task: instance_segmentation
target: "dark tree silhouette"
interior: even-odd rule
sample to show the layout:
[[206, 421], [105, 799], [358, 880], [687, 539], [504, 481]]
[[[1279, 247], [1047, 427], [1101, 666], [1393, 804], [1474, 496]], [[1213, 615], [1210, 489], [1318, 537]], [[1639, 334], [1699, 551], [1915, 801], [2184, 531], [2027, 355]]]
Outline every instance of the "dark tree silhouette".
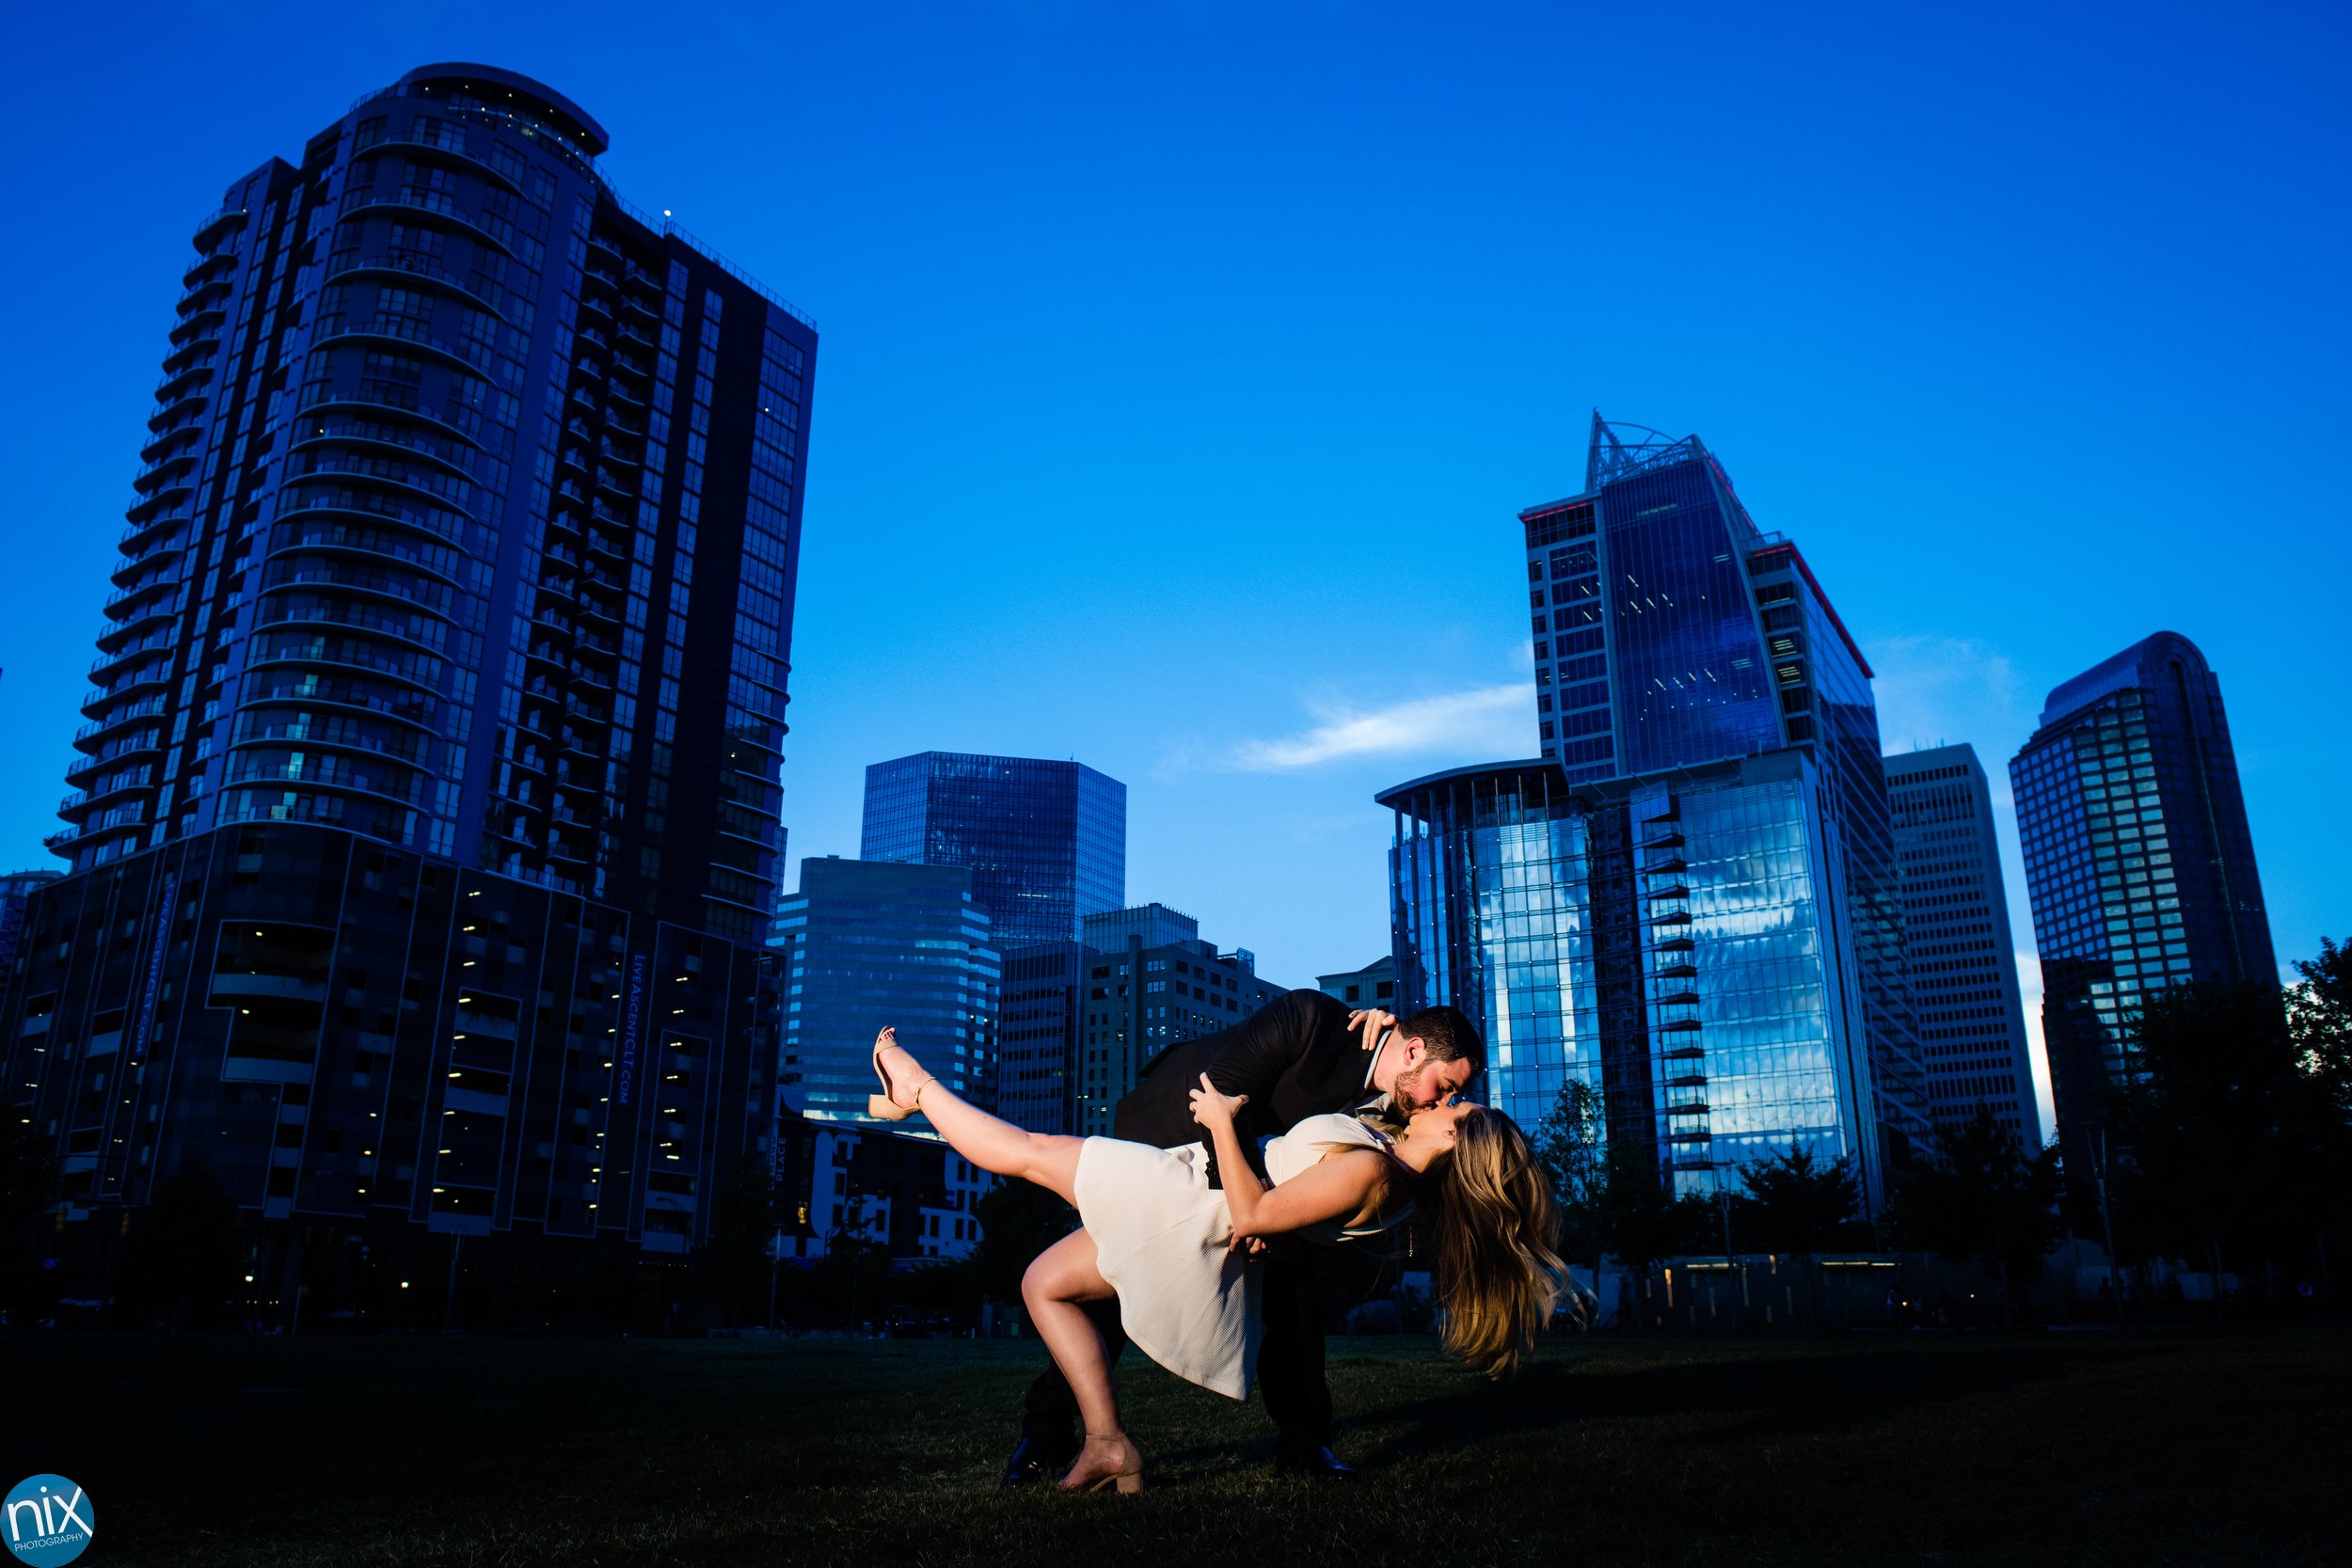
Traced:
[[1537, 1159], [1550, 1177], [1561, 1207], [1561, 1251], [1564, 1258], [1591, 1260], [1597, 1288], [1599, 1280], [1609, 1213], [1609, 1174], [1604, 1103], [1600, 1093], [1582, 1079], [1569, 1079], [1536, 1130], [1533, 1142]]
[[2118, 1216], [2150, 1253], [2196, 1259], [2214, 1270], [2216, 1316], [2227, 1315], [2219, 1278], [2234, 1259], [2272, 1259], [2309, 1241], [2302, 1205], [2324, 1183], [2332, 1150], [2342, 1146], [2342, 1121], [2323, 1073], [2311, 1068], [2292, 1034], [2280, 992], [2266, 986], [2209, 984], [2171, 987], [2145, 997], [2126, 1048], [2126, 1078], [2108, 1099], [2117, 1160]]
[[1716, 1209], [1708, 1199], [1696, 1196], [1670, 1196], [1662, 1176], [1646, 1149], [1620, 1143], [1610, 1148], [1606, 1163], [1606, 1184], [1599, 1217], [1601, 1238], [1608, 1251], [1629, 1267], [1642, 1273], [1662, 1260], [1708, 1248], [1716, 1222]]
[[825, 1319], [841, 1321], [853, 1332], [885, 1314], [890, 1291], [892, 1261], [887, 1243], [868, 1238], [864, 1231], [875, 1210], [872, 1200], [853, 1194], [845, 1206], [845, 1222], [827, 1234], [824, 1252], [810, 1271], [810, 1285], [815, 1306]]
[[39, 1273], [35, 1245], [36, 1228], [55, 1199], [56, 1169], [47, 1143], [27, 1123], [13, 1116], [0, 1116], [0, 1307], [29, 1311]]
[[1734, 1220], [1759, 1249], [1806, 1257], [1856, 1241], [1855, 1228], [1862, 1195], [1850, 1159], [1842, 1157], [1826, 1164], [1792, 1143], [1788, 1150], [1741, 1166], [1740, 1177], [1747, 1195]]
[[2341, 1120], [2352, 1120], [2352, 950], [2323, 937], [2319, 958], [2295, 962], [2300, 982], [2287, 992], [2288, 1031], [2299, 1058], [2300, 1068], [2315, 1081]]
[[2323, 937], [2319, 958], [2296, 962], [2299, 983], [2287, 990], [2288, 1029], [2301, 1069], [2311, 1077], [2328, 1110], [2317, 1159], [2321, 1169], [2310, 1215], [2314, 1263], [2322, 1291], [2327, 1291], [2328, 1243], [2333, 1240], [2341, 1253], [2344, 1237], [2352, 1235], [2352, 949]]
[[1710, 1247], [1718, 1212], [1708, 1200], [1696, 1196], [1673, 1197], [1652, 1152], [1640, 1145], [1607, 1140], [1605, 1105], [1600, 1093], [1580, 1080], [1566, 1083], [1534, 1132], [1535, 1157], [1552, 1180], [1562, 1209], [1562, 1256], [1591, 1260], [1597, 1288], [1605, 1257], [1613, 1257], [1628, 1273], [1645, 1277], [1662, 1260]]
[[2042, 1260], [2061, 1239], [2065, 1227], [2056, 1209], [2062, 1186], [2055, 1145], [2027, 1155], [2020, 1140], [2001, 1125], [1991, 1107], [1980, 1102], [1967, 1122], [1946, 1131], [1935, 1152], [1915, 1156], [1897, 1170], [1889, 1224], [1899, 1245], [1933, 1251], [1952, 1260], [1974, 1259], [1997, 1281], [2004, 1323], [2013, 1323], [2015, 1301], [2039, 1271]]
[[774, 1266], [770, 1247], [780, 1217], [777, 1207], [779, 1192], [771, 1176], [768, 1155], [755, 1153], [738, 1159], [722, 1179], [712, 1199], [712, 1232], [697, 1259], [704, 1291], [737, 1324], [766, 1323]]
[[1009, 1305], [1019, 1303], [1022, 1275], [1037, 1256], [1077, 1226], [1077, 1212], [1056, 1195], [1033, 1183], [1018, 1180], [1001, 1181], [977, 1199], [975, 1211], [982, 1235], [970, 1259], [983, 1297]]
[[162, 1184], [132, 1232], [124, 1294], [146, 1312], [165, 1317], [172, 1327], [207, 1326], [230, 1291], [237, 1270], [236, 1207], [228, 1190], [211, 1171], [199, 1167]]

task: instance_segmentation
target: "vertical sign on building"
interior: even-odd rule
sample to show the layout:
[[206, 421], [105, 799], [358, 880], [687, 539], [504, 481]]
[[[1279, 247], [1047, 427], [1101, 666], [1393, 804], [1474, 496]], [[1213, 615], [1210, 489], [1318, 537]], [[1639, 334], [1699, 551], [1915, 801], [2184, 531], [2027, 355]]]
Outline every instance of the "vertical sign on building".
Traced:
[[612, 1101], [615, 1106], [632, 1103], [633, 1085], [648, 994], [650, 955], [641, 950], [629, 956], [624, 975], [615, 1061], [615, 1080]]

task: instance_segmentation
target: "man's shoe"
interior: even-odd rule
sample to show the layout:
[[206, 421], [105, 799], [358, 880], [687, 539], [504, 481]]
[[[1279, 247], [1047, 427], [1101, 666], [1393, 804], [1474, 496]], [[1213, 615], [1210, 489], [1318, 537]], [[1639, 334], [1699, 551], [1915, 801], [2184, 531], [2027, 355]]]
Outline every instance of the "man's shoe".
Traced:
[[1020, 1440], [1006, 1465], [1000, 1482], [1003, 1487], [1011, 1488], [1041, 1482], [1051, 1485], [1074, 1463], [1080, 1445], [1074, 1442], [1054, 1443], [1044, 1439], [1025, 1435]]
[[1278, 1452], [1275, 1467], [1278, 1474], [1325, 1481], [1353, 1481], [1360, 1478], [1361, 1471], [1339, 1459], [1327, 1445], [1314, 1448]]

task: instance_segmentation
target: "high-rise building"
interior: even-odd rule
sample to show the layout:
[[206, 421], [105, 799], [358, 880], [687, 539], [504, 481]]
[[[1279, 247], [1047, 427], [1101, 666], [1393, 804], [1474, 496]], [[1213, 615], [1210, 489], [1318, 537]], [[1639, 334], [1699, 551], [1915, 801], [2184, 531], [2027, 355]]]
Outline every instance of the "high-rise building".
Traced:
[[759, 931], [776, 893], [780, 757], [816, 333], [807, 319], [668, 222], [628, 206], [597, 171], [605, 130], [552, 87], [485, 65], [416, 69], [310, 137], [297, 163], [264, 161], [196, 230], [106, 606], [56, 849], [72, 872], [31, 901], [32, 958], [0, 1030], [13, 1051], [8, 1097], [56, 1140], [70, 1217], [147, 1201], [161, 1184], [206, 1167], [246, 1211], [317, 1225], [612, 1238], [675, 1250], [706, 1234], [712, 1179], [768, 1137], [776, 1063]]
[[860, 858], [963, 867], [972, 872], [974, 895], [990, 914], [995, 938], [1003, 945], [1075, 941], [1083, 918], [1124, 905], [1126, 792], [1123, 784], [1073, 761], [928, 752], [868, 766]]
[[1612, 1139], [1645, 1149], [1674, 1191], [1706, 1193], [1738, 1181], [1738, 1166], [1795, 1145], [1824, 1158], [1851, 1157], [1872, 1205], [1882, 1199], [1887, 1145], [1925, 1138], [1930, 1123], [1903, 967], [1899, 894], [1867, 665], [1793, 542], [1756, 528], [1720, 465], [1700, 442], [1605, 422], [1596, 413], [1581, 492], [1523, 513], [1541, 759], [1452, 769], [1381, 793], [1397, 816], [1391, 872], [1400, 1006], [1451, 1001], [1482, 1024], [1489, 1043], [1492, 1097], [1516, 1117], [1540, 1117], [1571, 1073], [1602, 1091]]
[[783, 1078], [787, 1101], [811, 1121], [866, 1120], [868, 1096], [878, 1088], [870, 1059], [873, 1041], [882, 1026], [896, 1027], [900, 1041], [951, 1089], [982, 1104], [993, 1104], [1001, 961], [989, 916], [973, 896], [971, 874], [961, 868], [825, 858], [803, 860], [799, 888], [779, 903], [776, 924], [785, 993]]
[[1395, 1006], [1394, 959], [1392, 955], [1386, 955], [1359, 970], [1317, 976], [1318, 989], [1353, 1008], [1377, 1008], [1393, 1011]]
[[1074, 1127], [1075, 1053], [1081, 1034], [1081, 1002], [1095, 950], [1078, 942], [1014, 945], [1004, 950], [997, 1059], [996, 1114], [1023, 1128], [1040, 1132], [1068, 1132]]
[[6, 1017], [6, 999], [11, 985], [26, 906], [34, 890], [58, 879], [62, 874], [50, 868], [0, 875], [0, 1020]]
[[1973, 746], [1959, 744], [1892, 754], [1883, 759], [1901, 883], [1908, 972], [1932, 1119], [1939, 1128], [1964, 1122], [1983, 1104], [2028, 1148], [2039, 1148], [2042, 1136], [1989, 784]]
[[1083, 944], [1089, 950], [1071, 1079], [1073, 1085], [1072, 1132], [1107, 1135], [1118, 1101], [1135, 1087], [1141, 1070], [1169, 1045], [1217, 1032], [1240, 1022], [1285, 990], [1257, 976], [1254, 955], [1247, 948], [1224, 952], [1198, 936], [1198, 921], [1162, 905], [1153, 904], [1088, 917]]
[[2274, 955], [2219, 684], [2196, 645], [2178, 634], [2160, 631], [2058, 687], [2049, 694], [2037, 731], [2010, 764], [2043, 985], [2043, 1027], [2060, 1140], [2072, 1172], [2089, 1171], [2099, 1153], [2086, 1139], [2103, 1122], [2106, 1093], [2123, 1072], [2129, 1022], [2146, 991], [2191, 980], [2277, 985]]

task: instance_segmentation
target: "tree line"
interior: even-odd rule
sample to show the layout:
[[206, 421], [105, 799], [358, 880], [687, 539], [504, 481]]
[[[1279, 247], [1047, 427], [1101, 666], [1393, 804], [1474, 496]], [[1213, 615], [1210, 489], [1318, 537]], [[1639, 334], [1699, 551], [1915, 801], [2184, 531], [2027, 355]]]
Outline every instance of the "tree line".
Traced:
[[2341, 1244], [2352, 1209], [2352, 951], [2324, 938], [2318, 958], [2296, 963], [2298, 980], [2286, 988], [2196, 983], [2148, 993], [2124, 1039], [2123, 1071], [2088, 1119], [2099, 1130], [2069, 1164], [2058, 1145], [2020, 1139], [1983, 1104], [1927, 1148], [1893, 1151], [1887, 1202], [1874, 1222], [1867, 1219], [1851, 1158], [1824, 1161], [1797, 1146], [1740, 1168], [1734, 1184], [1709, 1196], [1671, 1194], [1647, 1148], [1609, 1140], [1601, 1094], [1581, 1079], [1566, 1084], [1536, 1131], [1536, 1148], [1562, 1198], [1564, 1256], [1598, 1271], [1604, 1257], [1641, 1275], [1669, 1258], [1738, 1252], [1797, 1255], [1873, 1248], [1926, 1252], [1981, 1267], [2009, 1318], [2070, 1230], [2096, 1240], [2112, 1230], [2116, 1263], [2180, 1260], [2218, 1282], [2226, 1272], [2301, 1282], [2326, 1294], [2330, 1239]]

